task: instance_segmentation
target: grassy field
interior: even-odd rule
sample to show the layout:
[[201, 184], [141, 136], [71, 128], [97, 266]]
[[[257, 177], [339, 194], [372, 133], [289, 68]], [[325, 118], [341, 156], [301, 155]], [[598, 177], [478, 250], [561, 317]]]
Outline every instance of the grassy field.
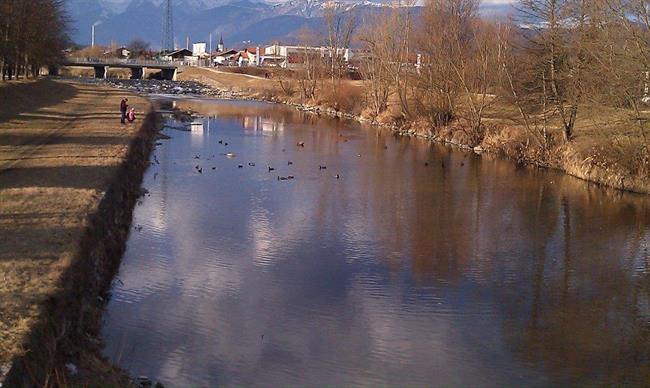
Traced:
[[[221, 71], [217, 68], [208, 68], [186, 67], [181, 69], [178, 76], [178, 80], [189, 80], [198, 81], [214, 88], [239, 92], [254, 98], [287, 102], [302, 103], [296, 80], [293, 81], [294, 91], [293, 95], [288, 96], [282, 89], [277, 78], [267, 79], [263, 77], [226, 71]], [[355, 106], [345, 106], [349, 110], [354, 110], [362, 107], [361, 97], [363, 93], [363, 81], [343, 80], [341, 89], [342, 93], [355, 99]], [[310, 103], [315, 104], [332, 105], [335, 101], [327, 86], [328, 81], [324, 79], [322, 83], [323, 92], [318, 94], [318, 98]], [[337, 100], [341, 100], [340, 96]]]
[[0, 83], [0, 196], [0, 319], [0, 365], [6, 366], [13, 358], [31, 350], [23, 346], [34, 325], [43, 319], [43, 304], [65, 285], [61, 283], [61, 275], [67, 270], [80, 248], [80, 242], [88, 222], [88, 215], [95, 212], [111, 180], [124, 160], [133, 137], [137, 133], [145, 111], [151, 109], [148, 101], [139, 97], [129, 96], [131, 106], [140, 112], [140, 120], [133, 124], [121, 124], [119, 118], [119, 102], [125, 96], [123, 92], [94, 85], [44, 79], [35, 81]]

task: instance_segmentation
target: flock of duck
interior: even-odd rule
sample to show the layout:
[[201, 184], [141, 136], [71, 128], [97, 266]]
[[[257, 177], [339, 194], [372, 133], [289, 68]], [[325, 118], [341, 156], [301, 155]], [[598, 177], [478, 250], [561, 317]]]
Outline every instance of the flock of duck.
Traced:
[[[291, 175], [283, 176], [278, 175], [277, 178], [278, 181], [291, 180], [295, 179], [295, 176]], [[236, 154], [232, 152], [228, 152], [221, 154], [229, 158], [235, 158]], [[197, 164], [194, 168], [197, 173], [202, 174], [203, 172], [203, 168]], [[300, 141], [295, 145], [298, 147], [305, 147], [305, 141]], [[267, 165], [268, 172], [272, 172], [276, 170], [272, 165]], [[224, 146], [228, 146], [228, 143], [222, 140], [219, 140], [218, 143]], [[324, 165], [319, 165], [319, 170], [326, 170], [328, 166]], [[252, 167], [256, 166], [256, 162], [248, 162], [248, 166]], [[238, 164], [236, 168], [242, 169], [244, 168], [244, 164]], [[292, 166], [294, 162], [288, 161], [286, 166]], [[334, 177], [336, 179], [340, 179], [340, 174], [335, 174]], [[193, 159], [200, 159], [200, 155], [195, 155]], [[216, 170], [216, 167], [212, 167], [212, 170]], [[285, 151], [283, 148], [283, 152]], [[362, 155], [358, 155], [359, 157]], [[211, 156], [214, 157], [214, 155]]]
[[[278, 175], [277, 180], [281, 181], [288, 180], [292, 180], [296, 178], [292, 175], [282, 176]], [[236, 154], [232, 152], [228, 152], [221, 154], [229, 158], [235, 158]], [[200, 174], [204, 171], [200, 165], [195, 165], [195, 170]], [[305, 148], [305, 141], [299, 141], [295, 146]], [[268, 173], [272, 172], [276, 170], [273, 166], [267, 165]], [[224, 140], [219, 140], [218, 143], [224, 146], [228, 146], [228, 142], [222, 141]], [[324, 165], [319, 165], [319, 170], [326, 170], [328, 166]], [[256, 166], [256, 162], [248, 162], [248, 166], [252, 167]], [[336, 179], [340, 179], [342, 175], [338, 174], [332, 175]], [[427, 167], [431, 164], [429, 161], [425, 161], [423, 166]], [[444, 170], [446, 166], [444, 161], [441, 161], [441, 166]], [[236, 166], [240, 169], [244, 168], [244, 164], [239, 164]], [[289, 166], [293, 165], [293, 161], [288, 161], [287, 164]], [[196, 159], [200, 159], [199, 154], [194, 157]], [[464, 166], [464, 162], [461, 161], [460, 166]], [[384, 149], [388, 149], [388, 146], [384, 145]], [[359, 153], [356, 157], [362, 157]], [[216, 167], [212, 167], [212, 170], [216, 170]], [[284, 148], [282, 151], [285, 152]]]

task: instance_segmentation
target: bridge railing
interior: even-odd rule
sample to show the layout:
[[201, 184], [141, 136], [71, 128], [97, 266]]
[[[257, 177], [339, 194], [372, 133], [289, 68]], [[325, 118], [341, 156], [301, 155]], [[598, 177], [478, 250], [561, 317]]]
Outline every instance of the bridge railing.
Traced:
[[82, 57], [66, 57], [66, 62], [73, 64], [104, 64], [108, 65], [113, 64], [136, 65], [157, 65], [166, 66], [173, 65], [173, 62], [169, 61], [158, 60], [134, 59], [106, 58]]

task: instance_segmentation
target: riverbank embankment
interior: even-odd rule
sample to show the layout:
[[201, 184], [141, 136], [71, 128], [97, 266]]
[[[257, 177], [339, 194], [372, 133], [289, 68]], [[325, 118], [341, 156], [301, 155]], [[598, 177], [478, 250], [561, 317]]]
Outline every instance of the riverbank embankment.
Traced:
[[434, 128], [424, 120], [406, 121], [389, 108], [381, 117], [373, 118], [365, 116], [363, 106], [364, 81], [343, 80], [340, 96], [331, 96], [326, 92], [319, 100], [302, 101], [297, 94], [289, 98], [279, 85], [278, 80], [204, 68], [184, 68], [179, 75], [179, 80], [196, 81], [219, 90], [220, 94], [241, 99], [250, 99], [282, 103], [295, 106], [299, 109], [321, 114], [326, 114], [381, 126], [401, 135], [423, 137], [434, 141], [502, 156], [521, 164], [556, 169], [578, 178], [612, 188], [646, 194], [650, 194], [650, 147], [632, 120], [626, 119], [626, 113], [603, 107], [582, 107], [576, 124], [574, 136], [570, 142], [564, 144], [558, 129], [549, 131], [549, 141], [542, 145], [523, 125], [515, 107], [502, 103], [493, 105], [486, 111], [482, 133], [478, 136], [458, 121], [443, 128]]
[[[105, 294], [118, 267], [130, 226], [132, 210], [140, 193], [140, 186], [158, 123], [151, 105], [145, 98], [111, 88], [62, 80], [41, 80], [0, 84], [0, 177], [0, 337], [0, 383], [5, 379], [4, 386], [64, 386], [73, 378], [84, 381], [84, 373], [93, 374], [92, 381], [121, 384], [127, 381], [100, 357], [98, 334]], [[123, 97], [129, 97], [129, 103], [139, 114], [135, 124], [120, 124], [119, 103]]]

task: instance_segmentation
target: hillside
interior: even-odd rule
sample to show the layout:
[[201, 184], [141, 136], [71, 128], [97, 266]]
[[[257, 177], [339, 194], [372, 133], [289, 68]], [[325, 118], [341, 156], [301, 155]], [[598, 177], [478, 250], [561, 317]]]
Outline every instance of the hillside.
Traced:
[[[326, 6], [326, 0], [293, 0], [275, 3], [258, 0], [174, 0], [173, 14], [174, 20], [174, 34], [177, 46], [184, 47], [189, 36], [190, 41], [208, 41], [211, 32], [213, 36], [213, 48], [221, 34], [228, 47], [239, 47], [252, 43], [263, 44], [278, 41], [293, 43], [297, 32], [305, 26], [317, 31], [324, 29], [323, 11]], [[73, 23], [72, 40], [80, 44], [90, 44], [91, 26], [96, 24], [96, 43], [106, 45], [112, 42], [123, 44], [137, 38], [150, 42], [153, 48], [160, 48], [163, 8], [163, 0], [68, 0], [66, 4]], [[343, 8], [350, 12], [354, 12], [360, 21], [373, 20], [372, 15], [385, 7], [383, 0], [363, 1], [342, 1]], [[511, 8], [510, 4], [485, 4], [482, 8], [484, 15], [506, 15]], [[420, 7], [415, 7], [415, 14], [419, 13]]]

